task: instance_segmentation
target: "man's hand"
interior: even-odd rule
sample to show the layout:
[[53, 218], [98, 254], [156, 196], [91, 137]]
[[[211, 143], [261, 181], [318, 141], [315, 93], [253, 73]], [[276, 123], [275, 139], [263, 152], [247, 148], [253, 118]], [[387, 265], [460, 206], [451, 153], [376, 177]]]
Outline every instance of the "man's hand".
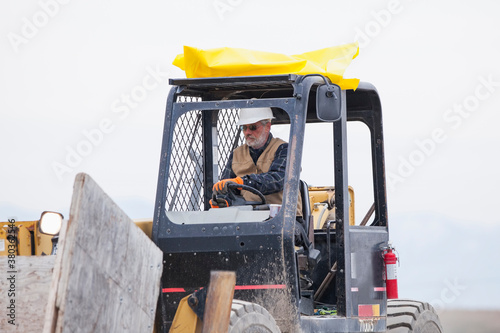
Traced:
[[215, 193], [210, 201], [210, 204], [211, 208], [222, 208], [229, 207], [232, 205], [232, 201], [231, 200], [228, 196], [224, 195], [215, 195]]
[[234, 178], [224, 179], [214, 184], [213, 189], [213, 193], [216, 194], [225, 194], [229, 191], [228, 190], [227, 184], [230, 183], [236, 184], [243, 185], [243, 180], [241, 177], [238, 177]]

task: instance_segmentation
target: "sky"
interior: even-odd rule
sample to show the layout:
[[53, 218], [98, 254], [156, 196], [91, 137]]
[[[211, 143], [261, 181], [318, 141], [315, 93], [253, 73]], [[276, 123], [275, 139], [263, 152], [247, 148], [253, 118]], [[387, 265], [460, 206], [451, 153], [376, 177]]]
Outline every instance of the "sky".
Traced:
[[[423, 296], [438, 307], [487, 308], [500, 309], [500, 301], [487, 297], [493, 293], [500, 299], [500, 270], [496, 256], [500, 251], [493, 235], [500, 230], [497, 202], [500, 183], [498, 159], [500, 132], [497, 128], [500, 118], [500, 22], [498, 18], [500, 3], [486, 0], [468, 1], [383, 0], [371, 1], [264, 1], [259, 0], [155, 1], [100, 1], [41, 0], [37, 1], [1, 1], [0, 6], [0, 123], [0, 219], [36, 220], [43, 210], [57, 210], [68, 216], [74, 178], [77, 173], [86, 171], [133, 218], [152, 217], [157, 180], [166, 98], [169, 90], [168, 79], [186, 75], [171, 63], [186, 45], [205, 49], [228, 46], [293, 55], [358, 40], [360, 47], [359, 55], [348, 68], [344, 76], [370, 82], [378, 88], [383, 108], [389, 219], [392, 237], [401, 257], [400, 275], [402, 280], [400, 294], [416, 298]], [[422, 261], [436, 259], [457, 264], [445, 266], [437, 262], [424, 267]], [[482, 258], [480, 266], [470, 265], [474, 258]], [[427, 275], [425, 279], [415, 278], [423, 270]], [[434, 272], [425, 270], [435, 266]]]

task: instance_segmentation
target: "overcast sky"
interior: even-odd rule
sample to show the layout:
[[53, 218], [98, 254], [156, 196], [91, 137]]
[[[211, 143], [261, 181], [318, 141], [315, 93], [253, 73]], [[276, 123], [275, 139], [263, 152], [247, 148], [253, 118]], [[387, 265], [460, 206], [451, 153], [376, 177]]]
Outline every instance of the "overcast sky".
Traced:
[[[86, 172], [133, 218], [151, 217], [155, 195], [166, 97], [169, 89], [168, 78], [184, 76], [184, 72], [170, 64], [185, 45], [206, 49], [225, 46], [291, 54], [297, 54], [358, 40], [361, 51], [344, 76], [374, 83], [380, 94], [384, 111], [386, 164], [390, 216], [425, 214], [444, 217], [462, 226], [474, 225], [488, 234], [500, 224], [498, 209], [500, 122], [500, 19], [500, 3], [486, 0], [468, 1], [383, 0], [377, 1], [271, 1], [251, 0], [165, 1], [96, 1], [41, 0], [37, 1], [1, 1], [0, 6], [0, 162], [0, 221], [14, 216], [19, 220], [37, 219], [43, 210], [58, 210], [68, 215], [74, 177], [79, 172]], [[478, 256], [488, 249], [475, 247]], [[492, 256], [492, 265], [498, 266], [498, 260]], [[487, 306], [500, 308], [498, 301]]]

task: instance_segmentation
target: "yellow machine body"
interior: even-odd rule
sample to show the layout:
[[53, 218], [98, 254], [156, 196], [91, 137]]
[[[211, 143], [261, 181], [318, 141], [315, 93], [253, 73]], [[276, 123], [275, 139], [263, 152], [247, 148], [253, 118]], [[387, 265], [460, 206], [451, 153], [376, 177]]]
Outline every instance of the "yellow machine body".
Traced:
[[24, 256], [37, 255], [35, 256], [50, 255], [52, 247], [52, 235], [46, 235], [39, 232], [38, 225], [38, 221], [12, 221], [12, 223], [8, 221], [0, 223], [0, 256], [7, 256], [9, 253], [9, 244], [15, 244], [15, 255]]
[[202, 327], [202, 322], [195, 313], [189, 306], [187, 301], [190, 295], [181, 299], [173, 320], [169, 333], [201, 333]]
[[[323, 187], [308, 186], [311, 211], [311, 213], [314, 219], [314, 229], [323, 229], [327, 220], [335, 221], [335, 207], [334, 203], [335, 191], [333, 186], [321, 186]], [[348, 187], [349, 197], [349, 225], [355, 225], [355, 202], [354, 189], [350, 186]]]

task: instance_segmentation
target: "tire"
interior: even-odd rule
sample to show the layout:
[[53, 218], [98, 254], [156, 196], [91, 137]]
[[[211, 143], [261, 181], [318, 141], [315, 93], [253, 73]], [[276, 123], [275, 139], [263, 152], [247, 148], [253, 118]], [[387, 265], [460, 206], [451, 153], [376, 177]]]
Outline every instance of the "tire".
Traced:
[[388, 300], [387, 313], [387, 333], [443, 333], [443, 329], [440, 322], [439, 318], [434, 309], [430, 304], [423, 302], [408, 300], [398, 300]]
[[257, 304], [239, 300], [233, 300], [228, 333], [281, 333], [274, 319], [268, 311], [259, 305]]

